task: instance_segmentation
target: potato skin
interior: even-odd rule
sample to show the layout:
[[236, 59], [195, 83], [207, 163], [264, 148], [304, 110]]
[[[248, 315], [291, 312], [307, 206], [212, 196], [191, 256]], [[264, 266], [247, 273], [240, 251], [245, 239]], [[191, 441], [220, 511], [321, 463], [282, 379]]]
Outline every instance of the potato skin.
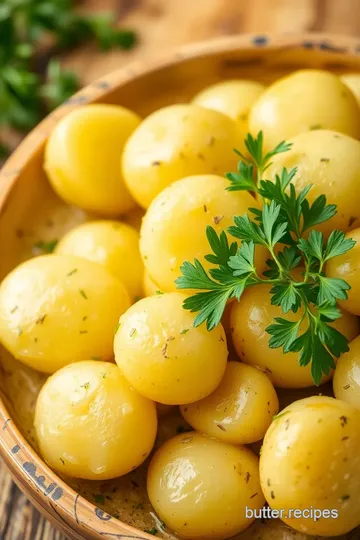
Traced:
[[139, 394], [129, 385], [117, 366], [108, 362], [84, 361], [63, 368], [49, 378], [41, 390], [37, 400], [35, 418], [35, 426], [41, 453], [50, 467], [63, 474], [74, 477], [92, 480], [104, 480], [118, 477], [127, 473], [141, 464], [150, 452], [154, 444], [157, 428], [157, 416], [155, 404]]
[[98, 264], [75, 257], [51, 254], [33, 258], [23, 263], [12, 271], [3, 281], [0, 286], [0, 340], [6, 349], [17, 359], [37, 370], [50, 373], [70, 363], [94, 357], [109, 361], [113, 356], [112, 346], [114, 333], [119, 316], [130, 306], [130, 299], [124, 285]]
[[279, 409], [279, 403], [274, 387], [267, 376], [253, 367], [239, 362], [229, 361], [222, 381], [215, 391], [209, 396], [197, 402], [181, 406], [180, 410], [185, 419], [193, 428], [207, 436], [215, 438], [231, 444], [250, 444], [263, 438], [267, 429], [271, 423], [273, 416], [277, 414]]
[[341, 132], [356, 138], [360, 138], [360, 111], [355, 98], [351, 92], [336, 75], [326, 71], [315, 69], [307, 69], [297, 71], [278, 80], [266, 89], [252, 107], [249, 116], [249, 130], [254, 135], [263, 130], [265, 150], [273, 149], [280, 141], [289, 139], [303, 132], [318, 129], [327, 129]]
[[333, 386], [335, 397], [344, 401], [359, 409], [360, 409], [360, 335], [349, 344], [349, 351], [341, 356], [338, 361], [334, 375]]
[[117, 221], [104, 220], [85, 223], [69, 231], [60, 241], [56, 248], [55, 252], [59, 254], [78, 256], [101, 264], [112, 274], [124, 283], [132, 299], [140, 297], [142, 293], [143, 265], [139, 250], [139, 234], [134, 228], [124, 223]]
[[[181, 274], [180, 268], [184, 261], [189, 261], [193, 262], [195, 258], [199, 259], [206, 269], [213, 266], [204, 259], [205, 254], [212, 253], [206, 235], [206, 226], [211, 225], [218, 234], [233, 224], [233, 216], [247, 213], [249, 208], [258, 206], [257, 202], [248, 192], [230, 192], [225, 190], [230, 183], [223, 177], [212, 175], [199, 175], [185, 178], [174, 183], [157, 196], [150, 206], [143, 220], [140, 235], [140, 249], [146, 269], [153, 281], [159, 284], [160, 289], [166, 292], [174, 291], [178, 288], [174, 282]], [[260, 273], [264, 270], [266, 265], [267, 251], [261, 246], [257, 246], [256, 253], [256, 265]]]
[[346, 403], [329, 397], [317, 396], [295, 402], [281, 412], [271, 425], [265, 436], [260, 459], [260, 477], [262, 490], [271, 508], [281, 510], [314, 508], [320, 510], [331, 509], [338, 510], [338, 518], [313, 520], [304, 518], [282, 517], [283, 521], [295, 529], [302, 532], [327, 536], [345, 534], [360, 524], [360, 500], [358, 496], [360, 485], [360, 411]]
[[50, 135], [45, 150], [45, 160], [44, 167], [50, 182], [59, 196], [67, 202], [103, 216], [117, 216], [132, 209], [136, 205], [124, 183], [121, 172], [121, 153], [127, 139], [140, 123], [140, 117], [128, 109], [118, 106], [102, 104], [91, 104], [72, 111], [61, 120]]
[[198, 538], [226, 539], [244, 530], [251, 524], [252, 520], [245, 517], [245, 505], [254, 510], [261, 508], [264, 502], [259, 483], [258, 458], [245, 446], [235, 447], [203, 436], [195, 432], [189, 432], [177, 436], [167, 441], [154, 455], [149, 465], [147, 481], [148, 496], [156, 512], [172, 530], [176, 531], [180, 536], [194, 540]]
[[306, 198], [312, 203], [319, 196], [325, 194], [327, 199], [327, 204], [337, 204], [337, 213], [332, 219], [318, 225], [314, 228], [321, 231], [327, 236], [336, 228], [345, 231], [355, 228], [360, 222], [360, 209], [357, 199], [354, 195], [360, 182], [360, 142], [348, 136], [328, 130], [317, 130], [300, 134], [289, 140], [292, 144], [290, 151], [278, 155], [273, 158], [273, 165], [267, 170], [267, 178], [274, 180], [276, 174], [280, 175], [283, 167], [290, 169], [296, 166], [297, 172], [293, 181], [295, 188], [299, 191], [309, 184], [313, 184]]
[[339, 278], [343, 279], [350, 285], [351, 289], [347, 291], [348, 298], [345, 300], [339, 300], [338, 302], [341, 307], [348, 312], [356, 315], [360, 315], [360, 239], [360, 227], [347, 233], [346, 238], [352, 238], [356, 243], [354, 247], [351, 250], [344, 254], [329, 260], [326, 265], [325, 272], [328, 277]]
[[225, 334], [221, 324], [209, 333], [204, 325], [193, 328], [194, 315], [182, 307], [185, 295], [175, 292], [144, 298], [131, 307], [120, 319], [119, 327], [116, 333], [114, 343], [115, 358], [116, 362], [132, 386], [145, 396], [157, 402], [169, 405], [177, 405], [196, 401], [210, 394], [219, 384], [225, 371], [227, 358], [227, 350]]
[[[257, 285], [246, 290], [243, 294], [240, 302], [233, 302], [230, 313], [230, 324], [233, 344], [240, 359], [244, 362], [264, 371], [275, 386], [286, 388], [295, 388], [310, 387], [314, 385], [310, 366], [303, 367], [298, 364], [298, 353], [288, 353], [284, 354], [281, 348], [269, 348], [269, 334], [265, 331], [266, 327], [273, 323], [274, 318], [283, 316], [281, 307], [270, 304], [270, 285]], [[346, 336], [349, 342], [359, 334], [359, 321], [355, 316], [343, 311], [341, 317], [332, 323], [335, 328]], [[301, 309], [295, 314], [291, 312], [286, 314], [286, 319], [296, 321], [301, 315]], [[303, 322], [300, 326], [300, 333], [304, 331], [305, 326]], [[332, 377], [332, 373], [321, 381], [325, 382]]]
[[243, 149], [243, 141], [236, 124], [233, 120], [221, 113], [194, 105], [174, 105], [160, 109], [146, 118], [130, 137], [125, 147], [123, 157], [123, 173], [126, 184], [135, 200], [146, 209], [158, 193], [173, 182], [191, 174], [217, 174], [222, 175], [226, 172], [236, 170], [237, 157], [232, 148]]
[[238, 126], [245, 138], [248, 128], [248, 115], [251, 107], [265, 89], [265, 86], [256, 81], [237, 79], [219, 82], [204, 89], [193, 98], [193, 103], [202, 107], [218, 111], [228, 116], [237, 122]]

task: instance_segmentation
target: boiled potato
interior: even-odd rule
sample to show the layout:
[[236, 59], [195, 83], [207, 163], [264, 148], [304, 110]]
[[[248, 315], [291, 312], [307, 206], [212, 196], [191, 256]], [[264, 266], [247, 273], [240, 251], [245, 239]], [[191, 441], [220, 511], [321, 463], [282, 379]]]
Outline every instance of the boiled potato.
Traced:
[[[213, 175], [200, 175], [185, 178], [171, 185], [156, 197], [149, 208], [144, 218], [140, 234], [140, 249], [146, 269], [152, 280], [159, 284], [160, 289], [167, 292], [176, 290], [175, 279], [181, 275], [180, 268], [184, 261], [194, 262], [194, 258], [199, 259], [206, 269], [214, 267], [204, 259], [205, 254], [212, 253], [206, 235], [206, 228], [209, 224], [219, 233], [232, 225], [234, 215], [242, 215], [247, 212], [249, 207], [254, 207], [258, 204], [249, 193], [243, 191], [233, 192], [225, 190], [229, 183], [225, 178]], [[256, 253], [256, 263], [259, 273], [263, 271], [268, 252], [261, 246], [257, 246]]]
[[349, 344], [349, 351], [341, 356], [337, 364], [337, 367], [335, 371], [333, 383], [335, 397], [344, 401], [359, 409], [360, 409], [360, 335]]
[[[266, 327], [273, 323], [275, 317], [284, 317], [280, 306], [271, 305], [270, 286], [266, 285], [257, 285], [246, 290], [243, 294], [240, 301], [233, 303], [230, 314], [230, 321], [233, 343], [237, 353], [243, 362], [257, 367], [266, 373], [275, 386], [287, 388], [297, 388], [314, 386], [314, 382], [312, 378], [310, 365], [303, 367], [299, 365], [299, 353], [283, 353], [282, 348], [269, 348], [270, 335], [266, 331]], [[333, 326], [351, 341], [360, 331], [358, 318], [343, 311], [342, 317], [333, 322]], [[299, 319], [302, 313], [301, 308], [295, 315], [292, 311], [286, 314], [286, 319], [295, 321]], [[308, 326], [305, 320], [300, 326], [300, 334]], [[323, 382], [330, 379], [332, 374], [327, 377], [323, 376]]]
[[[351, 287], [347, 292], [348, 298], [345, 300], [339, 300], [338, 303], [347, 311], [356, 315], [360, 315], [360, 231], [360, 227], [346, 234], [346, 238], [352, 238], [356, 243], [352, 249], [346, 253], [329, 260], [324, 271], [328, 277], [336, 278], [340, 278], [346, 281]], [[357, 201], [357, 196], [353, 198]]]
[[196, 401], [210, 394], [219, 384], [225, 371], [227, 356], [226, 338], [221, 324], [209, 333], [204, 325], [193, 328], [194, 316], [182, 307], [185, 295], [175, 292], [144, 298], [131, 307], [120, 319], [119, 327], [115, 336], [114, 349], [116, 362], [132, 386], [145, 396], [163, 404], [176, 405]]
[[26, 261], [12, 271], [3, 281], [0, 286], [0, 340], [4, 346], [17, 359], [37, 370], [50, 373], [70, 363], [94, 357], [106, 360], [113, 358], [113, 337], [119, 316], [130, 306], [129, 296], [123, 284], [99, 265], [77, 257], [57, 255], [44, 255]]
[[356, 138], [360, 138], [360, 111], [355, 98], [350, 90], [341, 81], [339, 77], [329, 72], [315, 69], [307, 69], [297, 71], [278, 80], [266, 89], [252, 107], [249, 116], [249, 131], [255, 135], [262, 130], [264, 135], [265, 150], [273, 149], [280, 141], [289, 139], [302, 132], [319, 129], [327, 129], [341, 132]]
[[206, 435], [231, 444], [250, 444], [263, 438], [267, 429], [271, 423], [273, 416], [277, 414], [279, 407], [278, 399], [274, 387], [267, 376], [253, 367], [239, 362], [230, 361], [227, 365], [224, 377], [215, 391], [209, 396], [199, 401], [181, 407], [181, 411], [186, 421], [195, 429]]
[[99, 361], [85, 361], [68, 365], [49, 378], [41, 390], [36, 403], [35, 427], [42, 456], [52, 469], [69, 476], [92, 480], [104, 480], [124, 475], [141, 464], [149, 454], [154, 444], [157, 428], [157, 417], [155, 404], [142, 396], [131, 387], [115, 364]]
[[306, 198], [312, 203], [320, 195], [325, 194], [328, 204], [337, 204], [337, 214], [330, 220], [315, 226], [318, 230], [322, 231], [327, 237], [335, 228], [345, 231], [355, 227], [360, 221], [360, 206], [354, 194], [360, 182], [360, 142], [348, 136], [327, 130], [317, 130], [300, 134], [289, 140], [292, 144], [291, 151], [276, 155], [272, 160], [273, 164], [267, 172], [267, 178], [274, 180], [276, 175], [280, 175], [284, 166], [288, 169], [297, 168], [297, 172], [294, 178], [293, 182], [298, 192], [309, 184], [313, 185]]
[[349, 73], [342, 75], [340, 78], [345, 85], [350, 89], [356, 98], [359, 104], [360, 104], [360, 74], [358, 73]]
[[235, 170], [238, 159], [232, 148], [243, 149], [243, 141], [235, 122], [228, 117], [216, 111], [208, 110], [198, 106], [188, 105], [173, 105], [156, 111], [143, 121], [130, 138], [125, 147], [123, 157], [123, 174], [127, 185], [132, 195], [141, 206], [147, 208], [158, 193], [173, 182], [191, 174], [218, 174], [222, 175], [226, 172]]
[[125, 224], [118, 221], [96, 221], [83, 224], [76, 227], [67, 233], [61, 240], [55, 250], [58, 254], [78, 256], [101, 264], [112, 274], [122, 281], [133, 299], [142, 295], [142, 283], [144, 270], [139, 250], [139, 234], [135, 229]]
[[58, 195], [68, 203], [73, 204], [87, 210], [106, 216], [115, 216], [128, 211], [136, 205], [124, 184], [121, 172], [121, 155], [125, 142], [140, 123], [140, 117], [129, 110], [119, 106], [100, 104], [91, 104], [74, 110], [60, 120], [48, 140], [45, 150], [45, 160], [44, 167], [51, 184]]
[[264, 500], [259, 483], [258, 458], [246, 447], [237, 447], [207, 438], [195, 432], [191, 432], [174, 437], [166, 442], [154, 455], [149, 465], [147, 483], [149, 499], [157, 514], [167, 525], [182, 537], [194, 539], [226, 539], [246, 529], [253, 520], [245, 517], [245, 508], [258, 509], [262, 507]]
[[152, 280], [147, 271], [145, 271], [143, 277], [143, 292], [144, 296], [151, 296], [157, 294], [164, 291], [160, 291], [159, 286]]
[[265, 88], [261, 83], [255, 81], [238, 79], [234, 79], [218, 83], [208, 87], [203, 90], [193, 98], [193, 103], [206, 108], [218, 111], [228, 116], [237, 122], [238, 126], [245, 137], [248, 129], [248, 116], [250, 108], [263, 92]]
[[[260, 459], [260, 477], [262, 490], [269, 505], [274, 509], [283, 510], [284, 514], [281, 519], [300, 532], [327, 536], [345, 534], [360, 524], [360, 501], [359, 497], [360, 483], [360, 411], [346, 403], [333, 398], [317, 396], [295, 402], [285, 409], [271, 425], [265, 436]], [[289, 510], [302, 510], [311, 508], [329, 512], [320, 519], [314, 520], [301, 516], [297, 518], [289, 514]], [[331, 517], [329, 511], [338, 512], [338, 517]]]

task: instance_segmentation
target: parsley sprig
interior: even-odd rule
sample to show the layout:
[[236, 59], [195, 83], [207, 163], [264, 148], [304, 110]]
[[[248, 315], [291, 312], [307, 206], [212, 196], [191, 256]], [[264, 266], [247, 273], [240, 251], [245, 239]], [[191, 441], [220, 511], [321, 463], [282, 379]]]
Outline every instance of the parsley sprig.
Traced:
[[[324, 266], [328, 260], [347, 252], [356, 244], [353, 240], [345, 237], [345, 233], [335, 229], [327, 239], [313, 227], [332, 218], [336, 213], [336, 205], [327, 203], [325, 195], [318, 196], [311, 205], [307, 198], [311, 184], [298, 192], [292, 183], [297, 169], [284, 169], [271, 181], [264, 178], [274, 156], [287, 151], [292, 147], [289, 143], [282, 142], [271, 152], [263, 154], [263, 139], [261, 131], [255, 139], [249, 134], [244, 142], [249, 156], [237, 152], [240, 158], [237, 171], [226, 175], [230, 182], [228, 190], [233, 191], [243, 190], [253, 192], [261, 202], [261, 208], [249, 208], [250, 215], [234, 216], [234, 225], [219, 234], [210, 225], [206, 229], [206, 234], [212, 253], [205, 256], [206, 261], [213, 265], [207, 272], [199, 260], [184, 262], [181, 268], [182, 275], [175, 281], [179, 289], [194, 289], [199, 291], [184, 300], [184, 308], [197, 313], [194, 322], [195, 327], [205, 322], [209, 331], [220, 323], [227, 301], [233, 297], [240, 301], [245, 288], [259, 284], [270, 284], [271, 304], [281, 307], [284, 317], [277, 317], [266, 329], [270, 336], [269, 343], [270, 348], [282, 348], [284, 353], [298, 351], [300, 366], [310, 365], [314, 384], [319, 384], [323, 375], [335, 367], [335, 358], [348, 349], [347, 339], [329, 323], [342, 316], [335, 302], [346, 299], [350, 287], [343, 279], [327, 277], [324, 272]], [[270, 254], [266, 271], [260, 275], [256, 267], [254, 258], [256, 245], [263, 246]], [[300, 315], [296, 321], [289, 320], [284, 316], [291, 311]], [[301, 279], [294, 279], [294, 268], [301, 268]], [[237, 240], [229, 241], [230, 236]]]
[[[0, 124], [26, 131], [32, 128], [46, 113], [70, 97], [81, 85], [76, 73], [61, 69], [59, 61], [53, 56], [89, 40], [95, 40], [99, 48], [104, 51], [114, 47], [129, 49], [136, 43], [136, 35], [132, 30], [116, 28], [114, 13], [99, 12], [92, 14], [77, 11], [73, 0], [0, 0]], [[8, 149], [4, 143], [0, 141], [0, 156], [7, 153]]]

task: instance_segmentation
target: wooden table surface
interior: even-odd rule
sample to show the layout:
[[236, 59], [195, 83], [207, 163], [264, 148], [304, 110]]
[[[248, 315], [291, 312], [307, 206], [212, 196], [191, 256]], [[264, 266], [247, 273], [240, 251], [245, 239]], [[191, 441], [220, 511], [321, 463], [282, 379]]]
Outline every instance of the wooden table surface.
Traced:
[[[88, 45], [79, 49], [64, 59], [64, 63], [78, 72], [82, 77], [84, 84], [131, 61], [160, 55], [179, 45], [221, 35], [251, 32], [298, 32], [305, 31], [341, 33], [360, 37], [360, 0], [83, 0], [84, 7], [91, 10], [106, 9], [116, 10], [120, 23], [137, 30], [140, 40], [139, 45], [131, 52], [112, 51], [104, 55], [96, 51], [95, 45]], [[66, 539], [41, 517], [12, 482], [4, 466], [0, 464], [0, 540], [64, 540]]]

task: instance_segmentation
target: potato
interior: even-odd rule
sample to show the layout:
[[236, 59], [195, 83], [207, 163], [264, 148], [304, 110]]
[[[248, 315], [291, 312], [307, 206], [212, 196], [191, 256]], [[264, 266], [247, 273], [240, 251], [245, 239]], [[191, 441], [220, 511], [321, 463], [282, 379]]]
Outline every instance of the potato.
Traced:
[[114, 349], [116, 362], [132, 386], [145, 396], [157, 402], [170, 405], [189, 403], [203, 398], [215, 390], [224, 375], [227, 357], [227, 349], [224, 331], [221, 324], [209, 333], [204, 325], [193, 328], [193, 315], [182, 307], [185, 295], [175, 292], [145, 298], [133, 305], [120, 319], [119, 327], [115, 336]]
[[[274, 509], [283, 510], [282, 520], [295, 529], [301, 532], [327, 536], [345, 534], [360, 524], [360, 501], [359, 497], [360, 481], [360, 411], [346, 403], [333, 398], [316, 396], [298, 401], [287, 407], [271, 425], [265, 436], [260, 459], [260, 477], [262, 490], [269, 505]], [[301, 515], [297, 518], [289, 513], [290, 510], [307, 510], [312, 509], [329, 512], [316, 520]], [[338, 512], [338, 517], [329, 514]]]
[[[185, 178], [171, 185], [156, 197], [145, 215], [140, 233], [140, 249], [146, 269], [152, 280], [159, 284], [160, 289], [167, 292], [176, 290], [175, 279], [181, 275], [180, 268], [184, 261], [194, 262], [194, 258], [198, 258], [207, 269], [214, 266], [203, 259], [205, 255], [212, 252], [206, 236], [206, 228], [209, 224], [219, 233], [232, 225], [234, 215], [242, 215], [247, 212], [249, 208], [259, 205], [249, 193], [243, 191], [233, 192], [225, 190], [229, 183], [226, 179], [213, 175], [200, 175]], [[267, 251], [261, 246], [257, 246], [256, 253], [256, 265], [260, 274], [266, 266]]]
[[55, 252], [59, 254], [78, 256], [98, 263], [102, 265], [112, 274], [121, 280], [124, 284], [133, 300], [142, 295], [142, 284], [144, 269], [139, 250], [139, 234], [135, 229], [125, 224], [118, 221], [104, 221], [106, 220], [86, 223], [78, 226], [67, 233], [61, 240], [57, 246]]
[[236, 121], [239, 128], [245, 137], [248, 130], [248, 114], [253, 103], [257, 100], [264, 90], [265, 86], [258, 82], [249, 80], [235, 79], [218, 83], [208, 87], [203, 90], [193, 98], [193, 103], [197, 105], [223, 113]]
[[134, 199], [146, 209], [159, 192], [173, 182], [191, 174], [218, 174], [222, 175], [226, 172], [236, 170], [238, 158], [232, 148], [243, 149], [243, 140], [235, 122], [228, 117], [216, 111], [208, 110], [198, 106], [186, 104], [169, 106], [156, 111], [143, 121], [130, 138], [125, 147], [123, 157], [123, 173], [125, 181]]
[[360, 206], [354, 194], [360, 182], [360, 142], [350, 137], [335, 132], [324, 130], [318, 130], [298, 135], [289, 141], [293, 145], [290, 151], [277, 155], [272, 159], [273, 165], [267, 170], [267, 178], [274, 180], [276, 174], [280, 175], [283, 167], [290, 169], [297, 166], [297, 172], [293, 181], [298, 192], [309, 184], [313, 185], [306, 198], [312, 203], [318, 196], [325, 194], [328, 204], [337, 204], [337, 214], [330, 220], [316, 226], [316, 229], [322, 231], [327, 236], [335, 229], [346, 231], [360, 223]]
[[260, 509], [264, 502], [259, 482], [258, 459], [247, 447], [237, 447], [207, 438], [195, 432], [189, 432], [175, 437], [166, 442], [156, 453], [151, 460], [148, 471], [147, 486], [150, 502], [161, 519], [180, 536], [192, 539], [226, 539], [246, 529], [253, 520], [245, 517], [245, 506], [251, 509]]
[[340, 78], [343, 83], [349, 88], [356, 98], [358, 102], [359, 105], [360, 103], [360, 74], [358, 73], [349, 73], [342, 75]]
[[[345, 300], [339, 300], [338, 303], [347, 311], [356, 315], [360, 315], [360, 231], [360, 227], [346, 234], [346, 238], [352, 238], [356, 243], [352, 249], [346, 253], [329, 260], [326, 265], [325, 272], [328, 277], [343, 279], [350, 285], [351, 289], [347, 291], [348, 298]], [[357, 201], [357, 196], [353, 198]]]
[[41, 390], [36, 403], [35, 428], [42, 456], [51, 468], [63, 474], [74, 477], [92, 480], [106, 480], [126, 474], [141, 464], [149, 454], [154, 444], [157, 428], [157, 417], [155, 404], [139, 394], [129, 385], [117, 367], [111, 363], [99, 361], [83, 361], [63, 368], [49, 378]]
[[[230, 323], [232, 331], [232, 340], [237, 353], [241, 360], [260, 369], [266, 373], [275, 386], [287, 388], [295, 388], [310, 387], [314, 385], [310, 365], [303, 367], [299, 365], [299, 354], [291, 352], [284, 354], [281, 348], [269, 348], [270, 335], [266, 331], [266, 327], [273, 323], [274, 317], [284, 317], [280, 306], [271, 305], [270, 286], [266, 285], [256, 285], [246, 290], [243, 294], [240, 301], [233, 303], [230, 314]], [[350, 341], [360, 333], [359, 320], [354, 316], [342, 311], [342, 316], [331, 324], [346, 337]], [[286, 319], [295, 321], [301, 317], [302, 311], [301, 309], [295, 314], [291, 312], [286, 314]], [[308, 326], [305, 320], [300, 326], [300, 334]], [[323, 377], [323, 382], [332, 378], [332, 373], [327, 377]]]
[[278, 80], [266, 89], [252, 107], [249, 116], [249, 131], [255, 135], [262, 130], [264, 135], [264, 145], [266, 150], [271, 150], [282, 140], [287, 140], [302, 132], [319, 129], [327, 129], [341, 132], [356, 138], [360, 138], [360, 111], [355, 98], [350, 90], [341, 81], [339, 77], [329, 72], [315, 69], [307, 69], [297, 71]]
[[0, 340], [6, 349], [16, 358], [29, 366], [42, 372], [51, 373], [72, 362], [99, 357], [105, 361], [113, 358], [112, 346], [114, 333], [119, 316], [130, 306], [129, 296], [123, 284], [99, 265], [76, 257], [51, 254], [30, 259], [13, 270], [0, 285]]
[[247, 444], [255, 442], [263, 438], [267, 429], [271, 423], [273, 416], [279, 412], [279, 402], [274, 387], [267, 376], [251, 366], [238, 362], [230, 361], [227, 365], [224, 377], [215, 391], [209, 396], [199, 401], [181, 407], [181, 412], [188, 423], [195, 429], [208, 436], [221, 440], [230, 444]]
[[341, 356], [337, 364], [334, 376], [333, 385], [335, 397], [344, 401], [359, 409], [360, 409], [360, 335], [349, 344], [349, 351]]
[[164, 291], [160, 291], [159, 287], [151, 278], [148, 273], [148, 272], [145, 271], [143, 277], [143, 294], [145, 297], [150, 296], [157, 294]]
[[134, 207], [135, 203], [125, 186], [122, 176], [120, 159], [125, 142], [140, 122], [140, 117], [131, 111], [119, 106], [100, 104], [91, 104], [72, 111], [59, 121], [54, 130], [50, 135], [45, 150], [45, 160], [44, 167], [51, 184], [58, 195], [68, 203], [76, 205], [86, 210], [106, 216], [115, 216], [128, 211]]

